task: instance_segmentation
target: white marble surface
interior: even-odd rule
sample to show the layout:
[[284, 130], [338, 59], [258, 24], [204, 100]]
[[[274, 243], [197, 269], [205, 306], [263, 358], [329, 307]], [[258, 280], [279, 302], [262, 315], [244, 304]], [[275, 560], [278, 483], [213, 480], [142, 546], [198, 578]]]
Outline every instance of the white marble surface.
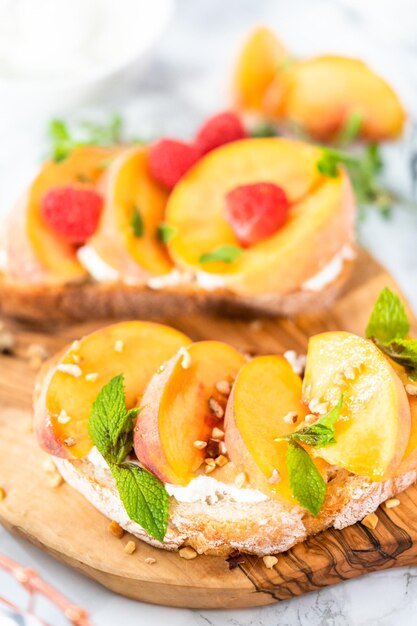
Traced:
[[[206, 112], [218, 110], [227, 104], [227, 75], [240, 40], [251, 25], [265, 21], [275, 27], [290, 47], [301, 54], [332, 51], [361, 56], [370, 62], [398, 88], [412, 116], [417, 114], [417, 13], [414, 0], [367, 0], [366, 4], [355, 0], [214, 0], [183, 0], [178, 3], [177, 11], [147, 70], [112, 87], [72, 113], [74, 117], [85, 118], [122, 110], [131, 131], [148, 138], [166, 132], [189, 135]], [[404, 626], [416, 623], [417, 601], [417, 569], [411, 568], [382, 572], [262, 609], [225, 611], [195, 611], [171, 609], [142, 604], [117, 597], [65, 567], [26, 543], [15, 540], [0, 528], [0, 551], [23, 563], [36, 567], [46, 579], [54, 583], [74, 601], [89, 609], [95, 626], [112, 626], [117, 623], [143, 625], [151, 623], [185, 626], [279, 626], [301, 625], [318, 626]], [[10, 108], [0, 98], [0, 214], [7, 211], [36, 166], [45, 149], [44, 125], [50, 113], [67, 115], [70, 111], [56, 108], [53, 101], [35, 109], [30, 101]], [[390, 222], [371, 214], [361, 230], [362, 241], [391, 269], [417, 310], [417, 293], [415, 276], [417, 269], [417, 213], [398, 210]], [[408, 140], [389, 150], [388, 178], [405, 193], [409, 193], [407, 162]], [[0, 590], [8, 589], [4, 578], [0, 573]], [[61, 626], [57, 616], [51, 619], [54, 626]]]

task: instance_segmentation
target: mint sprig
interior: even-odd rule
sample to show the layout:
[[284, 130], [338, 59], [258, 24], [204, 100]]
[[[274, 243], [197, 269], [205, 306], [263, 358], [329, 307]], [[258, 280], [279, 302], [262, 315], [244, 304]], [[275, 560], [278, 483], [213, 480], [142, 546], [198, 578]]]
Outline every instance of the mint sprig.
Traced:
[[318, 515], [324, 502], [326, 491], [326, 483], [307, 452], [304, 448], [294, 441], [289, 441], [286, 458], [289, 475], [290, 486], [294, 496], [300, 504], [304, 507], [314, 516]]
[[124, 377], [120, 374], [109, 381], [100, 391], [93, 404], [89, 419], [89, 433], [93, 443], [107, 462], [115, 480], [121, 500], [130, 518], [139, 524], [155, 539], [162, 541], [167, 529], [169, 509], [169, 497], [163, 484], [159, 479], [143, 468], [131, 462], [126, 462], [126, 458], [133, 448], [133, 438], [134, 418], [138, 416], [139, 408], [127, 410], [125, 402]]
[[144, 233], [144, 224], [143, 219], [138, 208], [134, 206], [132, 213], [130, 223], [132, 229], [135, 237], [141, 238]]
[[221, 246], [209, 252], [202, 254], [199, 259], [199, 263], [219, 262], [232, 263], [243, 254], [243, 250], [236, 246], [230, 244]]
[[372, 340], [379, 349], [395, 362], [404, 367], [409, 377], [414, 380], [417, 380], [417, 340], [413, 339], [406, 339], [410, 329], [409, 321], [404, 307], [399, 297], [387, 288], [384, 288], [379, 295], [372, 312], [366, 330], [366, 337]]
[[158, 233], [158, 238], [161, 242], [166, 244], [167, 243], [177, 234], [177, 229], [173, 226], [169, 224], [162, 222], [158, 225], [157, 235]]
[[106, 123], [102, 124], [87, 122], [82, 122], [75, 131], [71, 131], [69, 125], [61, 119], [53, 119], [49, 125], [49, 136], [52, 146], [51, 145], [52, 159], [56, 162], [60, 162], [66, 159], [75, 147], [94, 145], [97, 146], [111, 146], [122, 142], [122, 137], [123, 121], [120, 115], [114, 114]]
[[339, 418], [343, 402], [343, 394], [337, 403], [328, 413], [324, 415], [316, 422], [299, 430], [284, 436], [275, 439], [275, 441], [285, 441], [292, 442], [296, 441], [302, 443], [315, 447], [324, 447], [336, 443], [335, 436], [335, 425]]

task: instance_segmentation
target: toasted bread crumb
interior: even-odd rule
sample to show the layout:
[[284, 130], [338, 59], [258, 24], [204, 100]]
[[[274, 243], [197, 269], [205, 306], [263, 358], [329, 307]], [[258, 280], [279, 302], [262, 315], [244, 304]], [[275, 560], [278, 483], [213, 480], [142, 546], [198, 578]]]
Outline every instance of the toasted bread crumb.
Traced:
[[215, 385], [216, 390], [223, 395], [228, 396], [230, 395], [231, 389], [231, 384], [226, 380], [219, 380]]
[[385, 507], [388, 509], [394, 508], [400, 505], [400, 500], [396, 498], [392, 498], [385, 501]]
[[62, 363], [58, 365], [57, 370], [63, 373], [65, 373], [76, 378], [81, 377], [82, 373], [82, 371], [78, 364], [72, 363]]
[[298, 418], [298, 414], [292, 410], [285, 415], [282, 418], [284, 422], [288, 424], [292, 424], [296, 423]]
[[4, 488], [0, 487], [0, 502], [4, 500], [6, 497], [6, 490], [5, 492]]
[[263, 562], [265, 566], [267, 569], [271, 569], [277, 564], [278, 560], [278, 558], [274, 556], [270, 555], [263, 557]]
[[108, 526], [108, 528], [109, 532], [114, 536], [118, 538], [122, 538], [124, 536], [125, 532], [123, 528], [115, 521], [113, 519]]
[[95, 382], [98, 380], [99, 376], [100, 375], [96, 372], [92, 372], [85, 375], [85, 380], [89, 382]]
[[217, 427], [214, 427], [212, 431], [212, 438], [220, 440], [223, 439], [225, 434], [223, 430]]
[[57, 474], [53, 474], [48, 480], [48, 483], [51, 488], [56, 488], [62, 485], [64, 481], [62, 477], [59, 473], [55, 473]]
[[246, 481], [246, 475], [244, 472], [240, 472], [235, 478], [234, 483], [237, 488], [242, 488]]
[[271, 484], [277, 484], [280, 482], [281, 478], [279, 473], [277, 469], [274, 468], [272, 472], [270, 478], [269, 476], [268, 483]]
[[57, 418], [57, 420], [60, 424], [64, 424], [68, 423], [71, 419], [64, 409], [63, 408]]
[[179, 549], [179, 553], [180, 557], [189, 560], [196, 558], [198, 556], [196, 551], [192, 548], [188, 546]]
[[57, 472], [56, 466], [55, 465], [51, 457], [47, 457], [44, 461], [42, 466], [44, 471], [47, 473], [53, 473]]
[[217, 419], [222, 419], [224, 416], [224, 410], [216, 399], [212, 396], [210, 396], [208, 400], [208, 404], [210, 411], [214, 414]]
[[378, 524], [379, 520], [376, 514], [375, 513], [371, 513], [367, 515], [361, 520], [361, 524], [370, 529], [374, 530]]
[[178, 354], [181, 358], [181, 365], [183, 369], [187, 369], [190, 367], [191, 363], [191, 357], [187, 349], [183, 347], [181, 347], [178, 352]]
[[123, 352], [124, 346], [124, 342], [121, 340], [116, 340], [114, 346], [114, 351], [118, 353], [119, 353]]
[[207, 447], [207, 442], [201, 440], [197, 440], [193, 442], [193, 445], [196, 449], [201, 450]]
[[220, 467], [222, 467], [226, 465], [229, 461], [227, 457], [221, 454], [215, 460], [215, 464]]
[[154, 565], [152, 564], [156, 563], [156, 559], [151, 557], [147, 557], [145, 560], [145, 564], [146, 563], [150, 565]]
[[128, 541], [124, 547], [124, 551], [125, 553], [130, 555], [134, 553], [136, 549], [136, 544], [134, 541], [130, 540], [131, 541]]
[[408, 395], [415, 396], [417, 396], [417, 385], [410, 384], [406, 384], [405, 387], [405, 389]]

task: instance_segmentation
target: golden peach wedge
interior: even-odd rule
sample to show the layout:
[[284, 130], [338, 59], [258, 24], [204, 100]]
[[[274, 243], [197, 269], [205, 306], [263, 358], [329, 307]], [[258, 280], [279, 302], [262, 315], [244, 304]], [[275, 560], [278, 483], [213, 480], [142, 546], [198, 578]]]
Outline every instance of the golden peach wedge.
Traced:
[[346, 332], [329, 332], [313, 336], [309, 342], [305, 375], [303, 383], [303, 398], [306, 405], [326, 403], [329, 409], [336, 405], [343, 394], [341, 416], [336, 424], [335, 444], [320, 448], [313, 448], [311, 452], [329, 463], [378, 481], [395, 470], [403, 458], [410, 432], [410, 408], [403, 384], [384, 356], [372, 342]]
[[307, 412], [301, 400], [302, 384], [301, 378], [294, 373], [286, 358], [271, 355], [254, 358], [243, 367], [238, 375], [228, 402], [225, 421], [225, 444], [230, 459], [247, 477], [250, 486], [261, 490], [271, 497], [292, 500], [292, 494], [289, 484], [286, 457], [287, 442], [276, 443], [273, 439], [292, 433], [303, 420]]
[[173, 357], [151, 380], [143, 397], [141, 408], [135, 427], [134, 440], [135, 451], [142, 464], [164, 482], [185, 485], [193, 478], [207, 456], [206, 445], [211, 436], [214, 427], [222, 427], [226, 398], [217, 388], [219, 381], [231, 383], [245, 362], [243, 355], [234, 348], [222, 342], [214, 341], [202, 341], [193, 344]]
[[[153, 180], [148, 171], [147, 150], [143, 147], [135, 147], [124, 151], [113, 160], [102, 180], [100, 186], [104, 199], [104, 207], [98, 229], [88, 242], [87, 247], [93, 249], [98, 256], [119, 275], [126, 279], [141, 281], [152, 275], [159, 275], [169, 272], [172, 267], [165, 245], [158, 240], [158, 226], [163, 220], [168, 193]], [[82, 262], [85, 257], [81, 251], [80, 256]]]
[[115, 324], [99, 330], [74, 343], [49, 371], [47, 384], [43, 384], [44, 396], [37, 399], [35, 413], [36, 432], [41, 446], [50, 453], [57, 456], [81, 458], [88, 454], [92, 446], [88, 430], [88, 421], [92, 405], [100, 390], [110, 379], [119, 374], [124, 375], [127, 408], [138, 406], [146, 385], [159, 366], [173, 355], [182, 347], [188, 345], [191, 341], [187, 336], [170, 327], [155, 323], [139, 321], [133, 321]]
[[339, 132], [352, 114], [361, 116], [360, 136], [377, 141], [396, 138], [402, 133], [405, 120], [405, 112], [397, 95], [390, 85], [360, 60], [335, 56], [323, 56], [301, 61], [295, 61], [280, 69], [265, 92], [263, 108], [266, 113], [274, 118], [297, 125], [313, 137], [322, 140], [332, 139]]
[[[252, 138], [228, 144], [211, 152], [198, 162], [173, 189], [167, 205], [166, 221], [177, 232], [168, 244], [172, 258], [178, 266], [195, 274], [198, 280], [213, 276], [216, 283], [242, 295], [277, 293], [287, 293], [300, 288], [302, 283], [319, 272], [327, 264], [354, 238], [354, 200], [349, 180], [343, 170], [336, 178], [330, 179], [318, 173], [317, 163], [321, 156], [320, 149], [308, 144], [282, 138]], [[270, 236], [248, 247], [239, 249], [239, 241], [225, 215], [226, 197], [232, 189], [261, 182], [272, 183], [284, 191], [289, 203], [289, 208], [285, 223]], [[225, 246], [238, 247], [239, 256], [231, 262], [219, 261], [204, 262], [205, 255]]]

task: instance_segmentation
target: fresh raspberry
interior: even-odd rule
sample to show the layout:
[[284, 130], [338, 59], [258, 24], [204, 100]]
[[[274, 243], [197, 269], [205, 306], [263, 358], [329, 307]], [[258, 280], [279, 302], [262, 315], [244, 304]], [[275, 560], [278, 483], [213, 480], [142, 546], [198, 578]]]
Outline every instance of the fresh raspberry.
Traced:
[[241, 245], [246, 247], [255, 244], [276, 232], [285, 222], [288, 214], [289, 204], [286, 194], [282, 188], [272, 183], [260, 183], [238, 186], [226, 195], [225, 215]]
[[224, 144], [246, 138], [248, 135], [239, 117], [234, 112], [222, 112], [208, 119], [199, 130], [196, 136], [195, 143], [202, 155]]
[[41, 206], [42, 215], [46, 223], [58, 234], [69, 242], [75, 244], [82, 244], [94, 233], [97, 227], [103, 205], [103, 197], [93, 189], [66, 186], [54, 188], [47, 192], [43, 198]]
[[148, 164], [150, 173], [155, 180], [170, 189], [171, 189], [199, 158], [199, 153], [196, 147], [190, 144], [181, 141], [170, 139], [161, 139], [150, 146], [148, 156]]

